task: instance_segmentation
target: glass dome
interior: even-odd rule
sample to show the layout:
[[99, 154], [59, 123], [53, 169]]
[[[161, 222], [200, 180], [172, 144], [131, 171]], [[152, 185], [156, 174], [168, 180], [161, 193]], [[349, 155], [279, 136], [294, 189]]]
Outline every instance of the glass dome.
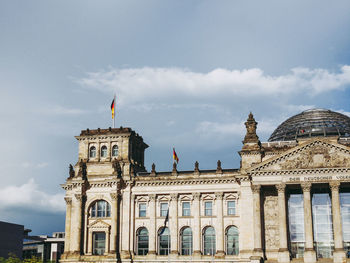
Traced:
[[317, 137], [340, 136], [350, 137], [350, 117], [340, 113], [324, 109], [311, 109], [305, 111], [290, 118], [285, 121], [277, 127], [270, 137], [268, 141], [286, 141], [295, 140], [299, 138]]

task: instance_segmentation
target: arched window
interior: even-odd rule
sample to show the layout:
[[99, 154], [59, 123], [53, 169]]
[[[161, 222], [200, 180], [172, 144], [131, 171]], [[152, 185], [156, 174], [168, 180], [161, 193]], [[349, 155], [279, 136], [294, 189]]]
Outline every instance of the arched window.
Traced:
[[89, 157], [91, 158], [95, 158], [96, 156], [96, 147], [95, 146], [91, 146], [89, 152]]
[[99, 200], [95, 202], [94, 202], [91, 207], [91, 211], [90, 216], [93, 217], [110, 217], [110, 204], [107, 202], [103, 200]]
[[216, 250], [216, 243], [215, 230], [213, 227], [209, 226], [210, 227], [206, 227], [203, 232], [203, 254], [206, 255], [214, 255]]
[[181, 238], [181, 255], [192, 255], [193, 246], [192, 239], [192, 231], [190, 227], [184, 227], [180, 234]]
[[112, 156], [115, 156], [113, 157], [118, 156], [118, 146], [116, 145], [115, 144], [112, 148]]
[[170, 233], [168, 228], [167, 227], [163, 227], [159, 230], [158, 235], [158, 251], [159, 255], [168, 255], [170, 250]]
[[225, 234], [226, 242], [226, 254], [229, 255], [238, 255], [239, 253], [239, 239], [238, 228], [235, 226], [231, 226], [229, 227], [228, 227]]
[[137, 255], [146, 255], [148, 254], [149, 244], [149, 240], [148, 231], [146, 228], [142, 227], [143, 228], [138, 229], [137, 234]]
[[101, 149], [101, 157], [107, 157], [107, 147], [106, 146], [102, 146]]

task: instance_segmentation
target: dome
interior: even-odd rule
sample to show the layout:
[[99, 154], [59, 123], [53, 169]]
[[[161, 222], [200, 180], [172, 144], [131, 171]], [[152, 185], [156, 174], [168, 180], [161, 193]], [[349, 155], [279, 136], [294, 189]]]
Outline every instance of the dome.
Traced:
[[301, 113], [291, 117], [278, 126], [275, 130], [270, 137], [268, 141], [287, 141], [294, 140], [300, 138], [316, 137], [343, 136], [350, 137], [350, 117], [340, 113], [324, 109], [311, 109], [301, 112]]

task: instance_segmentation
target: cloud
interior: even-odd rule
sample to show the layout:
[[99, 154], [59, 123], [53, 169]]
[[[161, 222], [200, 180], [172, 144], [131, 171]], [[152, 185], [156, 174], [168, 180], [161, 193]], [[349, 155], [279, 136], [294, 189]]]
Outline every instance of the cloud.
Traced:
[[44, 192], [40, 189], [38, 184], [31, 178], [28, 182], [18, 186], [9, 185], [2, 189], [0, 189], [0, 210], [30, 209], [34, 212], [35, 211], [49, 213], [61, 213], [65, 211], [64, 196], [63, 194], [49, 194]]
[[56, 106], [48, 107], [44, 110], [39, 111], [46, 114], [64, 115], [80, 115], [84, 114], [89, 113], [89, 111], [81, 109], [75, 108], [70, 108], [57, 105]]
[[251, 97], [275, 95], [282, 95], [287, 96], [300, 94], [312, 96], [335, 90], [344, 90], [350, 83], [350, 66], [346, 65], [341, 67], [338, 72], [332, 72], [325, 69], [293, 68], [288, 74], [277, 76], [266, 75], [261, 69], [257, 68], [242, 70], [231, 70], [219, 68], [213, 70], [207, 73], [201, 73], [179, 68], [149, 68], [111, 69], [107, 71], [101, 71], [88, 73], [86, 77], [77, 81], [84, 87], [94, 89], [104, 92], [111, 93], [117, 92], [118, 102], [122, 105], [132, 102], [153, 100], [152, 101], [171, 97], [175, 102], [184, 97], [207, 98], [224, 98], [228, 96]]
[[47, 167], [50, 164], [46, 162], [34, 163], [27, 161], [24, 162], [20, 165], [24, 168], [38, 168], [38, 169]]

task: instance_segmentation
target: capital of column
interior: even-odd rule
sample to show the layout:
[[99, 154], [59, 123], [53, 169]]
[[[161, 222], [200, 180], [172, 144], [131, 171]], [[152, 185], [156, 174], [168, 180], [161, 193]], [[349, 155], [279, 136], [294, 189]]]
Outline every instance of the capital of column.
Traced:
[[301, 182], [301, 187], [304, 193], [305, 192], [310, 192], [310, 191], [312, 184], [309, 182], [303, 182], [302, 184]]
[[340, 182], [336, 181], [333, 181], [329, 183], [329, 185], [331, 189], [332, 193], [334, 191], [339, 191]]
[[280, 183], [282, 184], [278, 184], [277, 183], [276, 188], [279, 194], [280, 193], [285, 193], [286, 184], [284, 183]]
[[223, 192], [215, 192], [215, 198], [219, 200], [222, 200], [223, 198]]
[[251, 185], [251, 190], [252, 188], [253, 193], [260, 193], [261, 185]]
[[156, 194], [149, 194], [148, 196], [150, 201], [156, 201]]
[[110, 193], [110, 195], [113, 201], [119, 200], [118, 199], [119, 196], [118, 193]]
[[171, 201], [177, 201], [178, 199], [178, 194], [177, 193], [174, 193], [170, 194], [170, 197]]
[[64, 199], [67, 205], [71, 205], [72, 203], [72, 198], [70, 197], [64, 197]]
[[200, 193], [193, 193], [193, 199], [196, 200], [200, 200]]
[[81, 202], [83, 197], [82, 194], [75, 194], [75, 196], [76, 200]]

